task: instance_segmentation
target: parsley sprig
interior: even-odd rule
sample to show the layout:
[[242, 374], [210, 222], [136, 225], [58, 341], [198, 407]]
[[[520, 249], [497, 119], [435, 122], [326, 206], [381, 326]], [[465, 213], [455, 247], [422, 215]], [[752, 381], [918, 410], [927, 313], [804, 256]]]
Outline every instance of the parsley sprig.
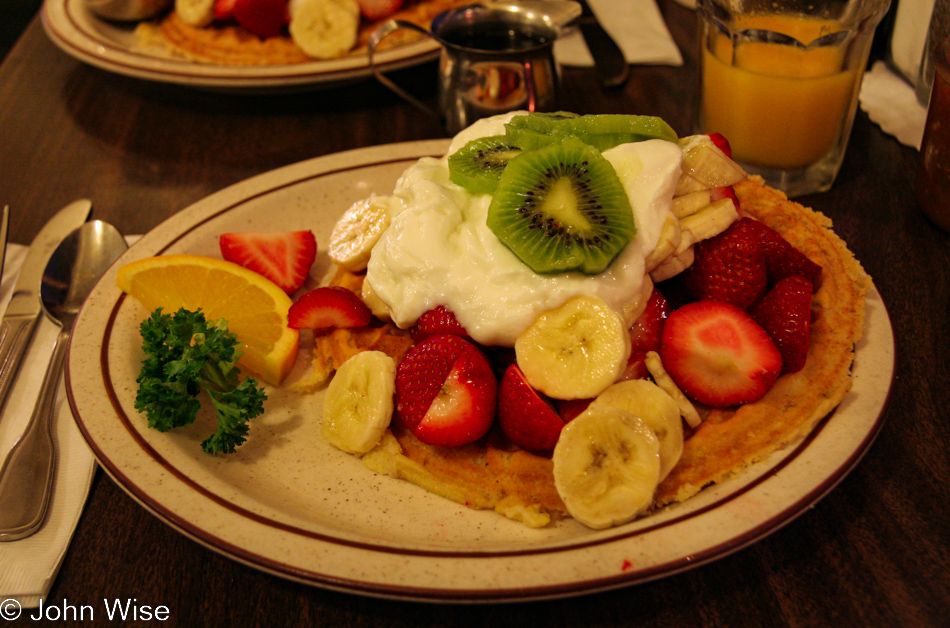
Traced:
[[139, 326], [146, 356], [142, 363], [142, 369], [137, 381], [139, 385], [135, 407], [146, 414], [149, 426], [163, 432], [193, 423], [201, 404], [197, 397], [202, 390], [208, 394], [217, 413], [218, 430], [201, 444], [206, 453], [231, 453], [247, 439], [249, 420], [263, 412], [263, 402], [268, 396], [250, 376], [242, 380], [236, 363], [241, 354], [236, 348], [238, 342], [236, 336], [228, 330], [226, 321], [208, 322], [201, 311], [192, 312], [182, 308], [173, 315], [164, 314], [160, 307]]

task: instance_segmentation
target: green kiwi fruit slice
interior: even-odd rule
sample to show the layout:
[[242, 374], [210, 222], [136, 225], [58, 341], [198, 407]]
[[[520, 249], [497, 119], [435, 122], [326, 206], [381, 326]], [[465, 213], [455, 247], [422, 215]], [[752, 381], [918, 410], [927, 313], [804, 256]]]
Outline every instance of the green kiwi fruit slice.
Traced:
[[516, 147], [506, 136], [500, 135], [479, 138], [470, 142], [448, 157], [448, 163], [450, 180], [474, 194], [493, 193], [503, 170], [511, 159], [522, 152], [520, 148]]
[[678, 137], [671, 127], [659, 117], [634, 115], [614, 114], [590, 115], [580, 116], [559, 114], [531, 114], [515, 117], [506, 124], [506, 134], [513, 143], [527, 150], [549, 144], [566, 135], [574, 136], [602, 151], [624, 143], [635, 142], [650, 139], [660, 139], [676, 142]]
[[596, 149], [574, 137], [567, 137], [539, 149], [524, 152], [510, 161], [501, 176], [488, 211], [487, 224], [497, 237], [536, 273], [551, 273], [578, 270], [586, 274], [596, 274], [603, 271], [636, 233], [631, 206], [623, 187], [612, 166]]
[[579, 117], [577, 113], [565, 112], [553, 112], [551, 113], [533, 113], [513, 117], [506, 125], [506, 134], [511, 142], [525, 150], [529, 150], [542, 147], [551, 143], [561, 136], [557, 130], [559, 125], [565, 120]]

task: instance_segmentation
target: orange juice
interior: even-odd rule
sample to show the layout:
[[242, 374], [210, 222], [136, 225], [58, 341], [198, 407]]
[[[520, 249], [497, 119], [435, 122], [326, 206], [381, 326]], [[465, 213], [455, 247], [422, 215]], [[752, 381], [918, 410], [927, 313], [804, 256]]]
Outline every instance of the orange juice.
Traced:
[[[705, 131], [722, 133], [730, 142], [734, 158], [741, 162], [765, 167], [791, 169], [809, 166], [830, 152], [839, 141], [859, 84], [859, 70], [845, 68], [845, 44], [807, 48], [760, 41], [742, 42], [736, 45], [724, 34], [716, 32], [713, 40], [703, 47], [703, 127]], [[738, 17], [735, 24], [736, 31], [753, 28], [788, 34], [806, 45], [821, 36], [843, 30], [835, 21], [785, 15], [751, 15]]]

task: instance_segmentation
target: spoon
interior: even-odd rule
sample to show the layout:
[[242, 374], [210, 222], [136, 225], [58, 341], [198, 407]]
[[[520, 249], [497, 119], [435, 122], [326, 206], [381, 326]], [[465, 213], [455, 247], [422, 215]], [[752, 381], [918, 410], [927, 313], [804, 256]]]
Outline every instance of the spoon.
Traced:
[[65, 238], [53, 253], [44, 272], [41, 285], [41, 296], [47, 317], [61, 326], [39, 394], [37, 403], [24, 434], [14, 446], [0, 470], [0, 541], [12, 541], [29, 536], [37, 531], [45, 519], [52, 489], [56, 456], [52, 435], [51, 421], [72, 327], [81, 305], [106, 270], [128, 248], [124, 238], [111, 224], [96, 220], [88, 222]]

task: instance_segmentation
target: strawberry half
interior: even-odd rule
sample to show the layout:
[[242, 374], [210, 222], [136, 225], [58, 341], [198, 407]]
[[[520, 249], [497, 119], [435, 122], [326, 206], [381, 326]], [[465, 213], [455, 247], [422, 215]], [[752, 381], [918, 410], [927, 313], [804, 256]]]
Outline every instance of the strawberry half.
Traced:
[[724, 407], [757, 401], [762, 398], [774, 384], [782, 369], [782, 357], [766, 331], [746, 313], [734, 306], [723, 302], [706, 300], [684, 305], [669, 316], [664, 327], [660, 355], [665, 368], [683, 392], [696, 401], [714, 407]]
[[444, 306], [440, 305], [423, 313], [410, 331], [413, 338], [417, 341], [432, 335], [443, 334], [449, 334], [468, 337], [468, 333], [457, 320], [453, 312]]
[[765, 292], [767, 285], [767, 275], [764, 251], [759, 239], [749, 232], [737, 229], [740, 220], [718, 235], [695, 244], [695, 258], [692, 266], [683, 273], [684, 283], [688, 290], [698, 299], [716, 300], [732, 304], [743, 310], [748, 310]]
[[214, 18], [217, 20], [228, 20], [233, 18], [234, 6], [237, 0], [216, 0], [213, 9]]
[[552, 451], [565, 424], [550, 399], [537, 391], [528, 383], [517, 364], [512, 364], [505, 372], [499, 384], [497, 417], [502, 430], [513, 443], [526, 450], [536, 452], [547, 452]]
[[822, 267], [811, 260], [787, 241], [776, 231], [758, 220], [744, 217], [735, 223], [736, 230], [746, 233], [761, 242], [765, 259], [768, 285], [772, 286], [781, 279], [792, 276], [799, 276], [806, 279], [816, 286], [822, 271]]
[[654, 287], [645, 309], [629, 329], [629, 334], [631, 341], [631, 353], [624, 371], [620, 376], [618, 380], [641, 379], [648, 375], [648, 371], [645, 365], [646, 354], [650, 351], [657, 351], [660, 346], [663, 326], [672, 309], [667, 300], [660, 290]]
[[495, 414], [497, 394], [497, 382], [487, 359], [473, 343], [454, 335], [435, 335], [427, 338], [412, 348], [396, 369], [395, 418], [421, 441], [434, 446], [450, 447], [468, 444], [482, 437], [491, 427]]
[[804, 368], [810, 340], [810, 325], [813, 288], [811, 282], [801, 277], [787, 277], [782, 279], [765, 295], [752, 312], [752, 318], [765, 329], [781, 353], [783, 360], [782, 373], [796, 372]]
[[370, 21], [375, 21], [384, 19], [389, 17], [398, 11], [403, 6], [403, 0], [356, 0], [360, 8], [361, 15], [366, 19]]
[[275, 233], [224, 233], [219, 238], [219, 245], [223, 258], [256, 272], [271, 280], [290, 296], [302, 287], [308, 277], [317, 252], [317, 245], [315, 237], [311, 231], [295, 231]]
[[571, 421], [585, 411], [592, 403], [593, 399], [579, 399], [563, 400], [557, 399], [555, 403], [558, 413], [565, 424]]
[[725, 155], [731, 158], [732, 153], [730, 144], [726, 138], [720, 133], [711, 133], [707, 135], [716, 147], [720, 149]]
[[288, 314], [288, 327], [295, 329], [310, 329], [363, 327], [370, 323], [372, 316], [370, 310], [355, 293], [343, 287], [333, 286], [317, 288], [306, 293], [290, 307]]
[[733, 186], [725, 186], [710, 190], [710, 197], [711, 203], [725, 198], [730, 198], [732, 201], [737, 211], [741, 210], [740, 203], [736, 194], [735, 193]]
[[248, 31], [262, 38], [274, 37], [280, 34], [288, 21], [288, 13], [287, 0], [234, 0], [231, 17]]

